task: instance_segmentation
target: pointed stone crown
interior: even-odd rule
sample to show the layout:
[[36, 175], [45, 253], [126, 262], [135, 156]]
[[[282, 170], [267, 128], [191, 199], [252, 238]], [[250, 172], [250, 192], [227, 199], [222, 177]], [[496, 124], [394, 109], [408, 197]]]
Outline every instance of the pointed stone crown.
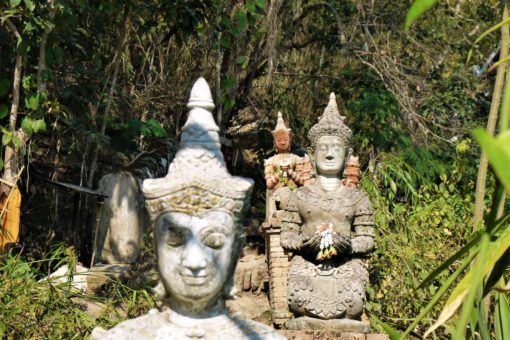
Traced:
[[179, 149], [169, 168], [167, 175], [162, 178], [144, 180], [142, 188], [150, 216], [153, 221], [163, 214], [169, 212], [180, 212], [190, 214], [199, 214], [210, 209], [222, 210], [238, 216], [247, 208], [253, 184], [253, 180], [234, 176], [228, 172], [220, 148], [219, 129], [214, 120], [211, 112], [214, 106], [210, 89], [205, 79], [201, 77], [194, 83], [187, 107], [190, 109], [187, 120], [182, 130]]
[[283, 130], [289, 133], [291, 132], [291, 129], [286, 127], [285, 123], [283, 119], [282, 114], [281, 112], [278, 112], [277, 121], [277, 123], [274, 130], [272, 132], [274, 136], [278, 130]]
[[309, 142], [310, 140], [312, 150], [315, 150], [315, 146], [319, 138], [323, 136], [336, 136], [341, 138], [344, 142], [346, 147], [348, 146], [353, 133], [344, 122], [345, 117], [340, 115], [337, 104], [335, 94], [331, 93], [329, 98], [329, 102], [318, 122], [309, 130], [308, 136]]

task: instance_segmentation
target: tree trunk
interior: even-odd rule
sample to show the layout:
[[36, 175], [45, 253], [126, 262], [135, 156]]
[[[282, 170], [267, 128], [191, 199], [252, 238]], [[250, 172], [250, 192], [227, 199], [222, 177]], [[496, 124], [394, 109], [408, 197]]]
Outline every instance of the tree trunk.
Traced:
[[[4, 170], [2, 178], [5, 182], [1, 183], [1, 193], [6, 196], [7, 196], [12, 187], [5, 183], [6, 182], [14, 184], [16, 176], [18, 172], [18, 166], [17, 162], [18, 154], [18, 149], [12, 141], [5, 146], [4, 155]], [[16, 137], [16, 128], [18, 111], [20, 96], [20, 91], [21, 75], [23, 63], [23, 58], [21, 53], [17, 51], [15, 62], [13, 85], [13, 98], [10, 112], [9, 123], [10, 132], [12, 133], [12, 137]], [[16, 39], [17, 40], [21, 39], [21, 36], [18, 30], [11, 20], [6, 19], [5, 23]]]

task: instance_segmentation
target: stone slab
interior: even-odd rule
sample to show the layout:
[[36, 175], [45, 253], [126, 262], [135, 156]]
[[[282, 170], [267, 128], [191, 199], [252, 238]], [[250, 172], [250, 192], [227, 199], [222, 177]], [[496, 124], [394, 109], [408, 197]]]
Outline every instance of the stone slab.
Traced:
[[90, 268], [90, 270], [87, 276], [87, 293], [92, 294], [97, 293], [107, 283], [113, 280], [128, 280], [131, 276], [131, 268], [130, 264], [99, 264]]
[[278, 333], [284, 336], [290, 340], [356, 340], [390, 340], [389, 336], [386, 334], [370, 334], [355, 332], [346, 332], [331, 330], [279, 330]]
[[364, 322], [355, 320], [347, 319], [339, 319], [325, 320], [307, 317], [300, 317], [289, 320], [285, 325], [286, 329], [293, 330], [332, 330], [345, 332], [349, 332], [370, 333], [370, 327], [369, 323]]

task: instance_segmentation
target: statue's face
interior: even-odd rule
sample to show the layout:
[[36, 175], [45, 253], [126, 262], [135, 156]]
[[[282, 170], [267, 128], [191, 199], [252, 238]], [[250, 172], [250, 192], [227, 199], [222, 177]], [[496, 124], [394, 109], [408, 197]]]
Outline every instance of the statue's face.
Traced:
[[217, 300], [220, 295], [228, 277], [232, 262], [238, 260], [232, 258], [235, 239], [235, 223], [233, 217], [227, 213], [220, 211], [209, 211], [197, 216], [173, 212], [162, 215], [156, 222], [156, 231], [158, 267], [166, 292], [173, 301], [191, 303], [206, 304]]
[[315, 151], [315, 161], [318, 174], [327, 175], [338, 175], [343, 170], [346, 152], [346, 148], [341, 138], [336, 136], [322, 136], [317, 140]]
[[275, 143], [276, 147], [279, 152], [284, 152], [289, 150], [290, 148], [290, 134], [288, 131], [282, 130], [278, 130], [275, 134]]

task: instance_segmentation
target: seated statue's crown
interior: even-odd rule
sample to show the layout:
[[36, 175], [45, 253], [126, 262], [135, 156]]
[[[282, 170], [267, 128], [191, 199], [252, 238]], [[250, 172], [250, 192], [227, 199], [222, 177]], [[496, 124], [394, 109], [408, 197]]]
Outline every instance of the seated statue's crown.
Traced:
[[281, 130], [283, 130], [289, 133], [291, 132], [291, 129], [286, 127], [285, 123], [283, 119], [282, 114], [281, 112], [278, 112], [277, 119], [277, 123], [274, 130], [272, 131], [273, 135], [278, 131]]
[[318, 122], [309, 130], [308, 137], [312, 147], [314, 149], [318, 139], [323, 136], [336, 136], [341, 138], [344, 142], [346, 146], [348, 146], [352, 135], [352, 132], [344, 122], [345, 117], [340, 115], [337, 104], [335, 94], [331, 93], [329, 98], [329, 102]]
[[179, 149], [169, 168], [167, 175], [162, 178], [144, 180], [142, 188], [151, 219], [155, 220], [161, 215], [168, 212], [180, 212], [190, 214], [198, 214], [210, 209], [221, 210], [231, 213], [235, 216], [239, 216], [248, 205], [253, 183], [251, 179], [232, 176], [227, 170], [223, 156], [220, 149], [219, 129], [214, 120], [211, 112], [214, 106], [210, 89], [205, 79], [201, 77], [195, 83], [191, 91], [190, 98], [187, 106], [190, 110], [187, 120], [182, 130]]

